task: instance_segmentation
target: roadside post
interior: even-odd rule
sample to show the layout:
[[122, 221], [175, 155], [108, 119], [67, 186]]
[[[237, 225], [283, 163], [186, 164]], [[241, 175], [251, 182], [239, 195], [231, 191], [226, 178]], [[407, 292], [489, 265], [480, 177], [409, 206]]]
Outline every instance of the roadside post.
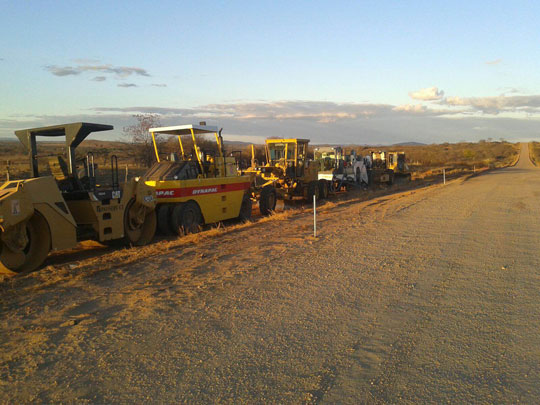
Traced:
[[446, 184], [445, 167], [444, 169], [443, 167], [443, 184]]
[[128, 167], [126, 163], [125, 170], [125, 183], [127, 183], [128, 179]]
[[313, 195], [313, 216], [314, 232], [314, 236], [316, 239], [317, 235], [316, 220], [316, 197], [317, 196]]

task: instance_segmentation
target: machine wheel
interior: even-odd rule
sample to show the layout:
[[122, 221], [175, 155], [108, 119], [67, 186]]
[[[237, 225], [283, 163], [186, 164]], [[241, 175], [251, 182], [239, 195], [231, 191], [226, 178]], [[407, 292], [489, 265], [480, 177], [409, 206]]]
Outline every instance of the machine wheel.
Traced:
[[326, 199], [328, 196], [329, 190], [328, 183], [326, 180], [322, 179], [318, 181], [319, 194], [319, 198], [322, 199]]
[[157, 225], [157, 220], [156, 211], [152, 210], [148, 212], [148, 208], [144, 206], [137, 204], [135, 199], [131, 199], [128, 203], [124, 215], [124, 239], [127, 244], [137, 246], [141, 246], [149, 243], [153, 238], [155, 234]]
[[180, 236], [185, 234], [198, 232], [202, 221], [202, 216], [198, 206], [194, 201], [189, 201], [186, 203], [176, 205], [172, 212], [172, 224], [176, 234]]
[[16, 272], [33, 271], [40, 267], [43, 263], [49, 252], [51, 244], [51, 237], [48, 224], [44, 217], [39, 213], [35, 213], [26, 224], [26, 235], [27, 239], [25, 247], [20, 250], [12, 250], [4, 243], [0, 244], [0, 263], [9, 270]]
[[251, 198], [249, 194], [244, 194], [240, 210], [239, 218], [243, 221], [247, 221], [251, 218], [252, 210], [252, 202]]
[[319, 197], [319, 186], [317, 181], [313, 181], [309, 183], [307, 187], [308, 187], [307, 196], [308, 202], [312, 202], [313, 201], [313, 197], [314, 195], [317, 200]]
[[337, 184], [335, 180], [331, 180], [330, 182], [329, 180], [329, 191], [330, 193], [334, 193], [338, 190], [335, 189], [337, 188], [336, 186]]
[[277, 197], [275, 189], [272, 185], [267, 185], [261, 190], [259, 202], [259, 208], [261, 215], [266, 216], [270, 215], [271, 212], [275, 210], [276, 205]]
[[389, 176], [389, 180], [387, 184], [390, 185], [392, 185], [394, 182], [394, 173], [390, 173]]
[[171, 222], [171, 217], [172, 209], [171, 205], [167, 204], [160, 204], [157, 208], [157, 225], [159, 232], [163, 235], [168, 236], [173, 233], [173, 228]]
[[170, 217], [171, 223], [171, 227], [176, 235], [180, 236], [184, 233], [182, 225], [182, 210], [184, 205], [185, 204], [182, 203], [174, 205], [171, 209], [171, 213]]

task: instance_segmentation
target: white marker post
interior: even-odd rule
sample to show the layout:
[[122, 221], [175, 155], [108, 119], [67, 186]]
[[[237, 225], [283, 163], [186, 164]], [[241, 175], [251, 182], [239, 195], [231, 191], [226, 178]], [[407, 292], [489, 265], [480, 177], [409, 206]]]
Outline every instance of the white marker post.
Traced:
[[445, 169], [444, 167], [443, 170], [443, 184], [446, 184]]
[[313, 211], [314, 217], [313, 215], [314, 233], [314, 238], [318, 237], [317, 236], [316, 219], [316, 195], [313, 195]]

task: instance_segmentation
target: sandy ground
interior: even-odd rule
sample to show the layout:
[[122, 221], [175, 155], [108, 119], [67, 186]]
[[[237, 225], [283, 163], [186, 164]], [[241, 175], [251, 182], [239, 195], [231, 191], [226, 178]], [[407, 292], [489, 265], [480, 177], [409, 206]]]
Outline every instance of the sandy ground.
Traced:
[[209, 237], [157, 243], [144, 249], [112, 252], [72, 264], [52, 265], [34, 274], [12, 278], [0, 284], [0, 401], [6, 403], [37, 402], [172, 402], [321, 403], [536, 403], [540, 397], [540, 211], [540, 171], [531, 165], [525, 144], [517, 166], [420, 190], [409, 191], [364, 202], [328, 204], [320, 209], [317, 239], [313, 239], [311, 214], [286, 215]]

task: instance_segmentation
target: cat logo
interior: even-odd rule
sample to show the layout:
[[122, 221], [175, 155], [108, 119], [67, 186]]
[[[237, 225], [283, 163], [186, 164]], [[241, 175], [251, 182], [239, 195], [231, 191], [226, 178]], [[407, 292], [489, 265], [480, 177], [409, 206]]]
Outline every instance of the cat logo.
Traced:
[[21, 212], [20, 207], [19, 200], [12, 200], [11, 203], [11, 211], [12, 215], [16, 216], [20, 215]]

